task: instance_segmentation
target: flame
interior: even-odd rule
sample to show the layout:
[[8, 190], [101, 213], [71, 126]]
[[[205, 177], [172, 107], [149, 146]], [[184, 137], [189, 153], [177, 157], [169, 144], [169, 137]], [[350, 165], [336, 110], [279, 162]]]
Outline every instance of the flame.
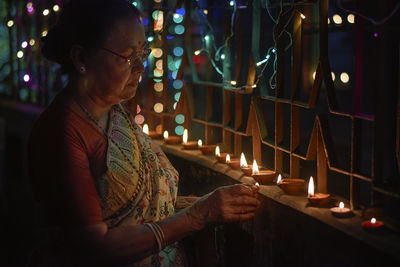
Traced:
[[256, 181], [255, 186], [259, 187], [259, 183], [257, 182]]
[[168, 131], [164, 131], [163, 135], [164, 139], [167, 139], [169, 136]]
[[282, 179], [281, 174], [279, 174], [277, 180], [277, 182], [275, 183], [279, 184], [280, 183]]
[[219, 146], [216, 146], [215, 152], [216, 156], [220, 156], [220, 150]]
[[228, 153], [226, 156], [226, 163], [228, 163], [232, 160], [230, 160], [230, 156]]
[[344, 203], [342, 202], [339, 203], [339, 208], [342, 209], [344, 208]]
[[374, 224], [376, 223], [376, 218], [371, 218], [371, 223]]
[[308, 190], [308, 196], [313, 197], [314, 195], [314, 184], [313, 177], [311, 176], [309, 181]]
[[202, 145], [202, 140], [200, 138], [198, 141], [198, 146], [201, 147]]
[[185, 143], [186, 144], [188, 140], [188, 130], [186, 129], [184, 129], [183, 136], [183, 143]]
[[144, 124], [143, 127], [143, 132], [148, 135], [149, 133], [149, 128], [148, 124]]
[[252, 174], [254, 175], [255, 174], [259, 174], [259, 170], [256, 160], [253, 161], [252, 170]]
[[240, 162], [240, 167], [243, 168], [243, 167], [247, 168], [248, 166], [248, 165], [243, 152], [241, 153]]

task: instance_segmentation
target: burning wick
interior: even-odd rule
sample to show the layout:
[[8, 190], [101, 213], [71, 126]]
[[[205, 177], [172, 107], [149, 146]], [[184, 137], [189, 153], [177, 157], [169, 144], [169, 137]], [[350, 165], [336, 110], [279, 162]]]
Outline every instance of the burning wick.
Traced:
[[281, 174], [279, 174], [277, 180], [277, 182], [275, 183], [279, 184], [280, 183], [282, 179]]
[[252, 170], [252, 174], [255, 175], [255, 174], [259, 174], [259, 170], [256, 160], [253, 160]]
[[345, 203], [341, 202], [339, 204], [339, 209], [344, 209], [344, 204]]
[[376, 222], [376, 218], [371, 218], [370, 222], [372, 223], [370, 224], [375, 224]]
[[200, 138], [198, 141], [198, 146], [201, 147], [202, 145], [202, 140]]
[[314, 197], [314, 186], [313, 177], [311, 176], [309, 181], [308, 190], [308, 196], [310, 197]]
[[216, 146], [215, 152], [216, 156], [220, 156], [220, 150], [219, 146]]
[[227, 163], [231, 162], [230, 157], [230, 156], [228, 153], [226, 156], [226, 163]]
[[164, 131], [163, 135], [164, 139], [167, 139], [169, 136], [168, 131]]
[[259, 187], [259, 183], [257, 182], [256, 181], [255, 186]]
[[148, 135], [149, 133], [149, 128], [148, 124], [144, 124], [143, 127], [143, 132]]
[[240, 162], [240, 167], [243, 168], [248, 168], [248, 165], [243, 152], [241, 153]]
[[188, 130], [186, 129], [184, 129], [183, 136], [183, 143], [186, 144], [188, 140]]

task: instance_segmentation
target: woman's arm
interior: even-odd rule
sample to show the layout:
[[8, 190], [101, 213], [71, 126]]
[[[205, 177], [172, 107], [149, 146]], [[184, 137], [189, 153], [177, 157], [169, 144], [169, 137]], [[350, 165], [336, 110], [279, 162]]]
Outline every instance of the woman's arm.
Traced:
[[[176, 214], [158, 222], [164, 234], [167, 245], [173, 243], [194, 232], [202, 229], [207, 225], [211, 224], [246, 220], [252, 218], [260, 203], [257, 197], [258, 188], [241, 185], [234, 185], [219, 188], [207, 195], [201, 198], [192, 205]], [[139, 260], [157, 252], [158, 245], [155, 237], [152, 231], [144, 225], [134, 226], [120, 226], [109, 230], [104, 223], [85, 227], [79, 234], [83, 234], [85, 242], [80, 244], [89, 249], [88, 254], [91, 261], [98, 265], [106, 265], [130, 263]]]

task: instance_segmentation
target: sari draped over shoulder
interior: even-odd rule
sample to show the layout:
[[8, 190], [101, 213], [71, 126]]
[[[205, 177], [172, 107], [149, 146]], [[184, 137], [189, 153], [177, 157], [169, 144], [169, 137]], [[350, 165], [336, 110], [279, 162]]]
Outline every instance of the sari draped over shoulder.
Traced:
[[[98, 192], [103, 215], [103, 221], [111, 228], [121, 225], [138, 225], [148, 222], [155, 222], [163, 219], [173, 214], [178, 188], [178, 173], [161, 150], [136, 124], [130, 114], [125, 109], [122, 104], [113, 106], [110, 112], [108, 131], [108, 143], [106, 160], [107, 170], [101, 177], [95, 177], [95, 182]], [[176, 254], [175, 243], [159, 253], [132, 265], [133, 266], [179, 266], [180, 256]]]

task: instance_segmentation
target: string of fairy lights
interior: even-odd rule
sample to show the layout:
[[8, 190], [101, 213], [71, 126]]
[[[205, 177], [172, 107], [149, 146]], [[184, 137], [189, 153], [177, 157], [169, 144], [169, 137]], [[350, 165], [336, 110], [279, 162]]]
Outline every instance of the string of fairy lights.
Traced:
[[[274, 24], [273, 29], [273, 45], [266, 49], [265, 57], [256, 62], [257, 74], [254, 84], [250, 85], [238, 85], [238, 81], [233, 80], [227, 81], [223, 70], [225, 55], [235, 34], [235, 23], [238, 9], [248, 7], [243, 5], [239, 6], [237, 1], [231, 0], [225, 2], [220, 8], [231, 10], [230, 27], [230, 33], [218, 47], [215, 36], [215, 32], [208, 18], [208, 9], [200, 7], [199, 1], [193, 1], [194, 11], [200, 19], [199, 24], [203, 26], [201, 36], [201, 48], [193, 52], [195, 56], [205, 56], [215, 71], [221, 78], [225, 88], [242, 91], [250, 87], [255, 88], [264, 77], [266, 68], [271, 65], [272, 72], [267, 79], [270, 88], [275, 90], [276, 84], [277, 52], [276, 47], [277, 40], [283, 35], [288, 36], [288, 42], [285, 47], [285, 51], [292, 47], [292, 39], [290, 31], [286, 29], [289, 24], [295, 12], [300, 12], [295, 7], [294, 1], [284, 4], [282, 0], [276, 6], [274, 17], [270, 1], [266, 0], [264, 12]], [[152, 44], [152, 53], [148, 61], [144, 63], [147, 70], [154, 81], [154, 92], [159, 95], [165, 90], [163, 80], [166, 76], [175, 92], [173, 96], [173, 109], [175, 109], [180, 97], [184, 81], [177, 79], [177, 73], [184, 55], [183, 41], [185, 30], [183, 23], [187, 15], [184, 7], [177, 9], [168, 9], [162, 4], [163, 0], [153, 0], [153, 5], [136, 0], [131, 2], [141, 10], [151, 7], [151, 18], [155, 24], [149, 26], [149, 17], [143, 16], [142, 21], [143, 25], [149, 27], [147, 41]], [[23, 69], [26, 65], [22, 64], [30, 58], [29, 54], [38, 50], [38, 39], [47, 34], [47, 23], [43, 23], [38, 35], [27, 38], [13, 38], [20, 43], [14, 44], [16, 60], [23, 66], [17, 76], [23, 84], [33, 87], [35, 82], [32, 73]], [[339, 27], [346, 23], [350, 25], [355, 23], [356, 16], [375, 25], [381, 25], [387, 22], [400, 8], [400, 2], [395, 6], [388, 16], [378, 21], [368, 17], [356, 11], [344, 8], [341, 0], [337, 0], [337, 7], [343, 11], [345, 15], [334, 14], [328, 18], [328, 24]], [[60, 5], [56, 3], [45, 8], [41, 8], [32, 1], [27, 2], [24, 8], [25, 16], [41, 15], [45, 21], [48, 17], [57, 15], [61, 9]], [[162, 50], [161, 34], [167, 30], [167, 41], [175, 43], [171, 53], [163, 55], [166, 51]], [[183, 114], [179, 114], [174, 118], [177, 125], [174, 132], [180, 136], [183, 132], [183, 124], [185, 119]], [[18, 17], [14, 14], [5, 21], [5, 26], [9, 28], [9, 32], [15, 27], [21, 25]], [[162, 113], [167, 109], [162, 102], [158, 101], [152, 107], [156, 113]], [[340, 81], [344, 84], [350, 81], [349, 73], [343, 72], [339, 74]], [[138, 106], [136, 121], [139, 125], [143, 124], [144, 118], [140, 113], [140, 107]], [[27, 90], [19, 89], [19, 99], [23, 100], [27, 99]], [[284, 25], [277, 33], [278, 20], [286, 18]], [[163, 60], [167, 60], [167, 70], [163, 69]], [[332, 71], [332, 78], [335, 82], [335, 73]], [[304, 14], [300, 14], [303, 20], [307, 19]], [[378, 38], [378, 32], [374, 32], [374, 37]], [[315, 80], [315, 71], [311, 76]]]

